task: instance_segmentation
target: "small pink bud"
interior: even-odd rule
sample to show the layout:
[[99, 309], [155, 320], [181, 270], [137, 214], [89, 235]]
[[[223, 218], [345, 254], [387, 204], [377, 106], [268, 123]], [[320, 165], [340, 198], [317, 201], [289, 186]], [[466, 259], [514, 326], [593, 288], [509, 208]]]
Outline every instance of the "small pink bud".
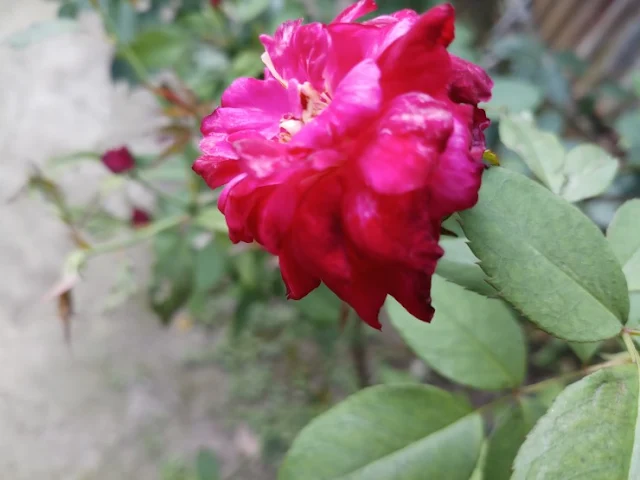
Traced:
[[120, 147], [122, 148], [110, 150], [104, 153], [101, 159], [103, 164], [112, 172], [116, 174], [127, 172], [135, 167], [135, 159], [127, 148], [128, 147]]

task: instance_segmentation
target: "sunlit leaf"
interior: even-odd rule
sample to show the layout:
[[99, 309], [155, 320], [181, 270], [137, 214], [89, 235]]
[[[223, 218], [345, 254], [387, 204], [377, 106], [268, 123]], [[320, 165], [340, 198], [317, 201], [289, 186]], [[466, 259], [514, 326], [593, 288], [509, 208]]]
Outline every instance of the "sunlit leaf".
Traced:
[[627, 280], [629, 290], [640, 291], [640, 199], [636, 199], [625, 202], [619, 209], [612, 221], [607, 231], [607, 237], [622, 267]]
[[563, 173], [565, 154], [564, 148], [556, 136], [550, 133], [541, 131], [535, 126], [531, 117], [526, 115], [502, 115], [499, 127], [501, 141], [510, 149], [516, 152], [536, 176], [555, 193], [560, 193], [564, 180], [564, 173]]
[[592, 144], [584, 144], [571, 149], [566, 156], [564, 168], [564, 173], [566, 178], [560, 194], [571, 203], [596, 196], [604, 192], [612, 183], [618, 170], [618, 161], [600, 147]]

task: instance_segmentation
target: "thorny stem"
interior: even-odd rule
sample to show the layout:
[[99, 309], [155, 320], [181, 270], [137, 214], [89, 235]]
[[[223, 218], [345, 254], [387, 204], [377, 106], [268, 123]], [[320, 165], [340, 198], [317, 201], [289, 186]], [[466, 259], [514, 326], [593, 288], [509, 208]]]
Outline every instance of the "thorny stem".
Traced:
[[585, 376], [603, 369], [628, 363], [633, 360], [631, 356], [621, 355], [608, 361], [546, 379], [536, 383], [525, 386], [515, 390], [511, 393], [499, 397], [479, 407], [476, 411], [482, 411], [490, 409], [498, 404], [523, 395], [535, 393], [545, 389], [555, 383], [568, 381], [580, 377]]
[[158, 197], [166, 201], [174, 204], [183, 208], [189, 204], [180, 198], [165, 192], [161, 190], [152, 183], [147, 180], [138, 173], [134, 171], [131, 175], [131, 178], [140, 184], [145, 188], [150, 191]]
[[188, 220], [189, 216], [185, 214], [169, 217], [137, 230], [136, 233], [124, 239], [108, 242], [92, 247], [86, 251], [86, 258], [131, 247], [148, 239], [153, 237], [161, 232], [177, 226]]
[[[351, 327], [349, 342], [349, 346], [355, 372], [358, 380], [358, 384], [360, 388], [365, 388], [371, 385], [371, 376], [368, 364], [367, 345], [364, 337], [363, 324], [361, 320], [356, 316], [354, 316], [354, 323]], [[348, 321], [350, 310], [349, 306], [343, 302], [341, 306], [340, 313], [339, 323], [344, 326]]]

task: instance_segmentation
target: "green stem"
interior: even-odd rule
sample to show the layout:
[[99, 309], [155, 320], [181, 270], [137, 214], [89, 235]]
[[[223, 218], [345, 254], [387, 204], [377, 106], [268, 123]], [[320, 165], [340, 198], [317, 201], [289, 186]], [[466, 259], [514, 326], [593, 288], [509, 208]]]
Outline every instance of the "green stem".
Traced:
[[130, 174], [131, 178], [163, 200], [181, 207], [182, 208], [187, 207], [191, 204], [180, 198], [162, 191], [153, 184], [146, 179], [141, 176], [138, 172], [134, 171]]
[[[356, 316], [354, 316], [355, 323], [351, 327], [349, 334], [349, 347], [355, 372], [360, 389], [365, 388], [371, 385], [371, 375], [369, 367], [366, 341], [364, 337], [363, 322]], [[339, 323], [344, 326], [348, 321], [350, 313], [350, 308], [344, 301], [341, 306]]]
[[132, 235], [124, 239], [107, 242], [92, 247], [85, 252], [87, 258], [110, 252], [129, 248], [155, 236], [164, 231], [177, 226], [189, 219], [189, 215], [179, 215], [166, 218], [139, 229]]

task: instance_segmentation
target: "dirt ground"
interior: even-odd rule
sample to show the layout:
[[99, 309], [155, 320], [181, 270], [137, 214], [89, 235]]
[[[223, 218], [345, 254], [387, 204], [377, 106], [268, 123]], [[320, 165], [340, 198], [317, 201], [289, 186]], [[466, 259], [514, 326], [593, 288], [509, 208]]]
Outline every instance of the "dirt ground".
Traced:
[[[173, 459], [190, 461], [201, 446], [214, 450], [222, 460], [225, 478], [257, 480], [261, 475], [245, 465], [255, 463], [255, 439], [225, 422], [226, 378], [215, 366], [189, 370], [185, 364], [189, 355], [212, 348], [216, 340], [196, 330], [185, 332], [161, 328], [145, 307], [141, 296], [111, 313], [103, 313], [102, 302], [117, 272], [112, 266], [123, 257], [101, 258], [92, 263], [77, 291], [72, 349], [65, 345], [54, 304], [42, 301], [43, 295], [58, 277], [64, 257], [73, 247], [64, 228], [40, 199], [22, 196], [6, 204], [23, 183], [31, 165], [40, 165], [51, 156], [76, 150], [101, 149], [127, 142], [142, 150], [150, 147], [149, 133], [154, 125], [153, 101], [145, 94], [110, 85], [108, 63], [111, 48], [95, 18], [84, 18], [79, 31], [58, 35], [21, 49], [10, 47], [5, 39], [33, 22], [53, 17], [54, 4], [43, 0], [0, 0], [0, 228], [0, 266], [3, 277], [0, 295], [0, 478], [13, 480], [144, 479], [162, 478], [162, 466]], [[86, 199], [105, 172], [98, 164], [75, 169], [64, 181], [68, 193], [72, 199]], [[150, 200], [132, 190], [111, 199], [113, 211], [128, 212], [128, 196], [143, 204]], [[127, 254], [141, 273], [149, 263], [143, 248]]]

